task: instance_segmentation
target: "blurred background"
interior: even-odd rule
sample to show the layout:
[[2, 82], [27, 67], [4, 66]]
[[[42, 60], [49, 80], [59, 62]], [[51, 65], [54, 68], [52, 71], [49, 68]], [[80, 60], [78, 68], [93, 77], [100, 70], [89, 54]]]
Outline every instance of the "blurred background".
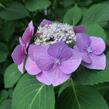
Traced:
[[[0, 0], [0, 98], [0, 103], [2, 103], [5, 98], [4, 96], [2, 97], [4, 98], [1, 97], [3, 93], [5, 96], [8, 90], [12, 95], [13, 88], [6, 88], [4, 84], [4, 75], [9, 65], [12, 64], [11, 54], [14, 48], [18, 43], [19, 38], [23, 33], [29, 21], [31, 20], [34, 22], [34, 26], [37, 28], [39, 24], [43, 19], [47, 19], [55, 21], [67, 23], [73, 25], [84, 25], [86, 29], [86, 32], [91, 35], [96, 35], [103, 38], [106, 42], [108, 47], [109, 45], [109, 19], [109, 0]], [[4, 108], [0, 108], [1, 109], [6, 109]]]

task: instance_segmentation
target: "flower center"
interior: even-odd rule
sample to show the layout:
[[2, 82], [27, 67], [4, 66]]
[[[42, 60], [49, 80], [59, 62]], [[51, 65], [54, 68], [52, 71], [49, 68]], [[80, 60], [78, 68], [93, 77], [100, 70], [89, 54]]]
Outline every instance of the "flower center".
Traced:
[[55, 59], [54, 62], [55, 64], [60, 65], [61, 63], [59, 59]]
[[87, 51], [88, 53], [88, 54], [93, 52], [91, 48], [92, 47], [88, 47]]
[[36, 41], [34, 41], [38, 44], [51, 44], [61, 41], [67, 42], [65, 43], [69, 44], [75, 41], [76, 37], [75, 39], [75, 34], [73, 28], [74, 27], [67, 24], [57, 23], [52, 23], [50, 24], [46, 24], [46, 25], [42, 27], [43, 26], [39, 26], [38, 29], [37, 34], [41, 34], [40, 35], [36, 37]]

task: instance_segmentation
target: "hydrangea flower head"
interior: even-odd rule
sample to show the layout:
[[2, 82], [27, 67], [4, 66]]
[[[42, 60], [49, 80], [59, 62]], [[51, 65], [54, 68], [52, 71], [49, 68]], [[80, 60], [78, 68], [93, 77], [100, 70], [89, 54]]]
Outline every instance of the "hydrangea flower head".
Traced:
[[91, 69], [104, 70], [106, 66], [106, 58], [103, 52], [104, 52], [105, 48], [105, 43], [102, 38], [92, 36], [90, 37], [87, 35], [83, 33], [79, 33], [75, 36], [77, 37], [76, 40], [76, 44], [75, 49], [79, 51], [81, 53], [83, 60], [83, 65], [86, 67]]
[[[20, 43], [14, 50], [12, 54], [13, 61], [17, 64], [20, 71], [23, 72], [23, 68], [25, 68], [28, 74], [33, 75], [42, 83], [47, 85], [51, 85], [55, 86], [59, 85], [63, 83], [70, 78], [73, 73], [77, 70], [81, 63], [86, 67], [90, 69], [94, 69], [101, 70], [105, 69], [106, 63], [106, 58], [103, 52], [104, 52], [105, 48], [105, 44], [103, 40], [101, 38], [89, 36], [85, 34], [85, 30], [83, 26], [78, 26], [74, 27], [70, 25], [56, 22], [54, 22], [44, 19], [40, 24], [36, 33], [35, 42], [32, 44], [30, 44], [30, 41], [34, 33], [34, 27], [32, 23], [33, 22], [30, 22], [23, 35], [20, 39]], [[74, 45], [73, 49], [72, 45]], [[24, 58], [27, 57], [26, 59]]]

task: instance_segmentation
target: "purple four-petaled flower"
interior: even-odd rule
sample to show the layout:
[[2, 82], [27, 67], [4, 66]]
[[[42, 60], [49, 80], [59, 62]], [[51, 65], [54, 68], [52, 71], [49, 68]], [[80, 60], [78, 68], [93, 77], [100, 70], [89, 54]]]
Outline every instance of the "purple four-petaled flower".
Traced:
[[[69, 79], [72, 73], [73, 72], [78, 68], [81, 63], [81, 57], [77, 54], [76, 53], [73, 49], [69, 47], [63, 42], [59, 42], [49, 46], [34, 45], [30, 45], [29, 52], [29, 58], [27, 59], [26, 68], [27, 72], [32, 75], [36, 75], [36, 78], [41, 82], [45, 84], [50, 85], [56, 86], [60, 84]], [[30, 66], [33, 65], [35, 66]]]
[[86, 67], [92, 69], [100, 70], [104, 70], [106, 66], [106, 58], [103, 52], [104, 52], [105, 48], [105, 43], [102, 38], [92, 36], [90, 37], [84, 33], [80, 33], [76, 34], [76, 44], [74, 48], [81, 53], [82, 58], [83, 62], [82, 64]]

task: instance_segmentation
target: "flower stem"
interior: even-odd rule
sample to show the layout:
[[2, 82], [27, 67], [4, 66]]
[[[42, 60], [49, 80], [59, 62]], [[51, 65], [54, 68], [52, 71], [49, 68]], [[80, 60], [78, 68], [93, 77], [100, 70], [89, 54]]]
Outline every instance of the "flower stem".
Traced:
[[78, 109], [82, 109], [81, 108], [77, 95], [74, 82], [72, 78], [69, 80], [71, 80], [71, 84], [75, 98], [76, 101], [78, 106]]

